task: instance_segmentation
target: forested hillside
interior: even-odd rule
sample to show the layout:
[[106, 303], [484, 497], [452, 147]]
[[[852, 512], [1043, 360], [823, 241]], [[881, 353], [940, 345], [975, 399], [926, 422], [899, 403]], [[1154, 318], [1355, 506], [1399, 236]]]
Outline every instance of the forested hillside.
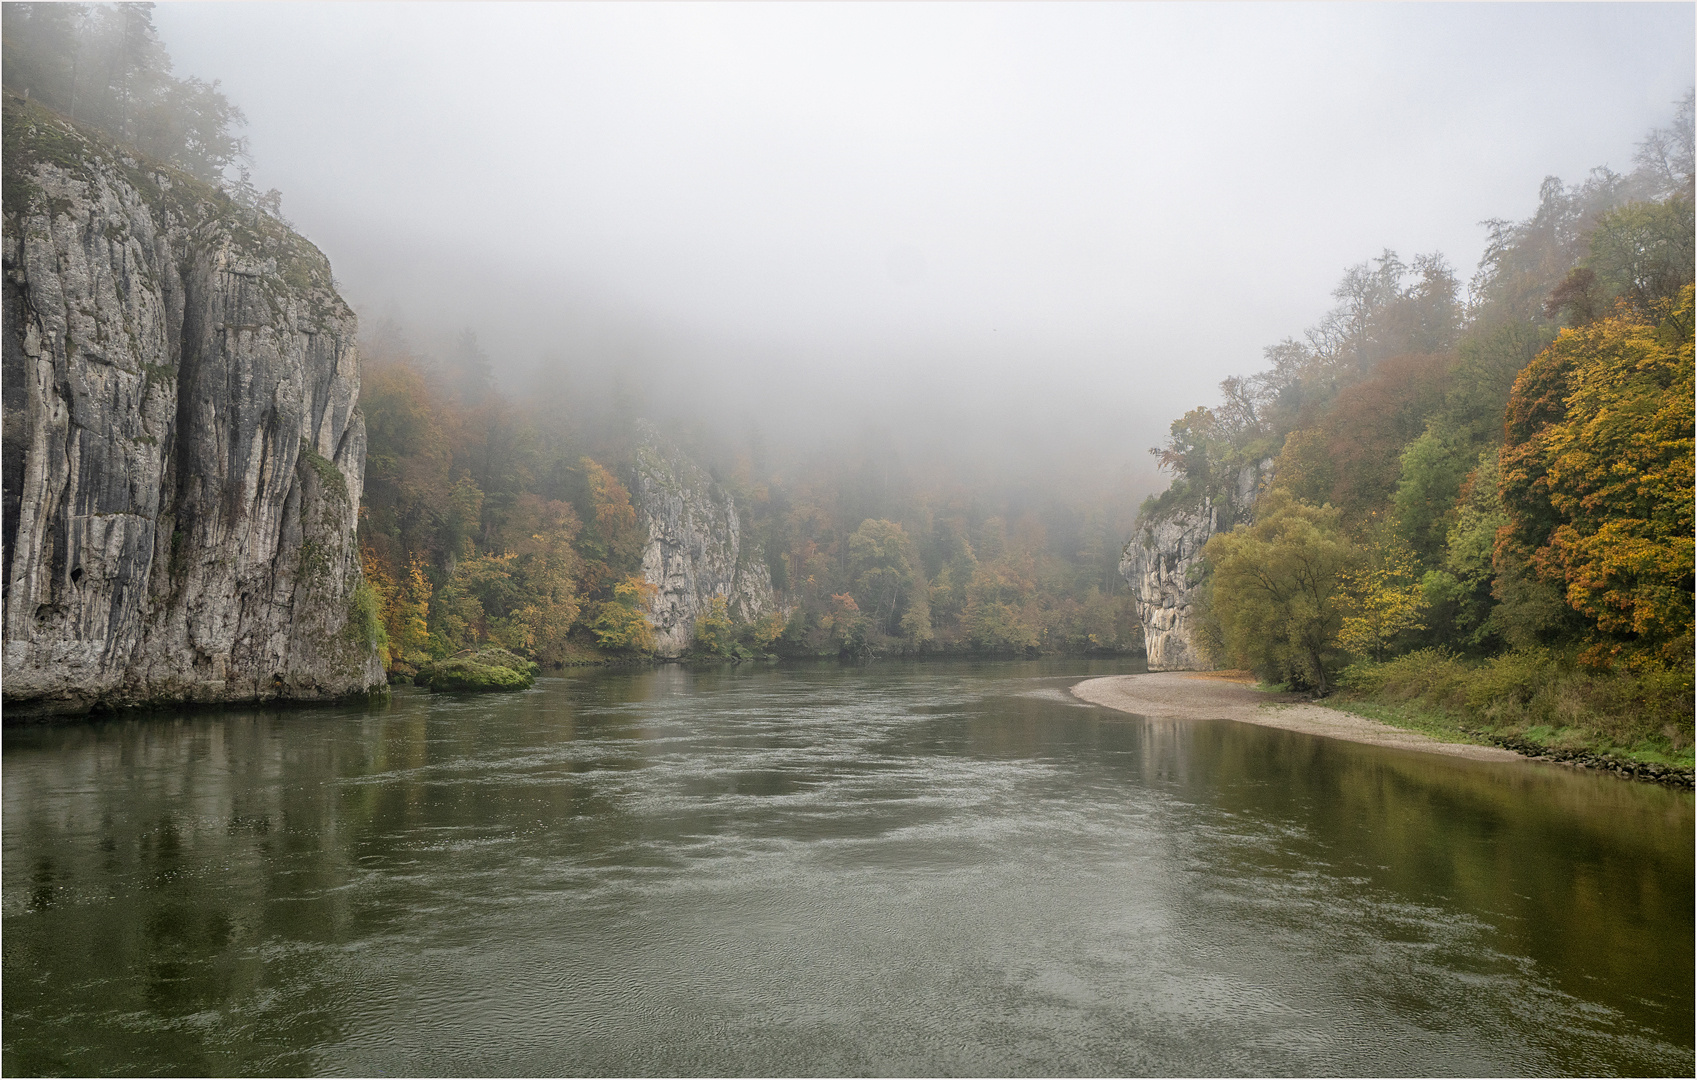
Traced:
[[[636, 446], [636, 424], [611, 407], [589, 423], [557, 401], [511, 401], [490, 382], [490, 363], [469, 331], [430, 358], [389, 325], [367, 335], [362, 399], [370, 440], [361, 536], [367, 575], [382, 596], [392, 661], [403, 668], [483, 642], [501, 644], [550, 665], [646, 655], [654, 645], [643, 616], [648, 597], [639, 562], [648, 534], [633, 505], [628, 484]], [[744, 624], [717, 612], [697, 621], [695, 652], [706, 656], [866, 656], [950, 653], [1128, 652], [1139, 642], [1128, 593], [1114, 569], [1129, 517], [1057, 500], [1025, 506], [995, 489], [973, 488], [938, 470], [922, 477], [874, 443], [774, 468], [757, 442], [733, 443], [699, 431], [687, 447], [734, 499], [744, 526], [763, 553], [784, 614]]]
[[1412, 698], [1480, 720], [1556, 728], [1579, 726], [1626, 744], [1648, 739], [1679, 749], [1691, 745], [1693, 634], [1692, 100], [1688, 95], [1671, 127], [1648, 136], [1628, 176], [1599, 169], [1578, 186], [1547, 179], [1531, 219], [1491, 222], [1487, 253], [1466, 289], [1439, 255], [1404, 262], [1391, 252], [1349, 270], [1333, 295], [1340, 303], [1317, 327], [1268, 349], [1266, 371], [1224, 382], [1222, 403], [1186, 414], [1157, 453], [1175, 481], [1145, 512], [1159, 513], [1228, 493], [1244, 465], [1270, 458], [1274, 466], [1249, 523], [1214, 537], [1204, 551], [1202, 643], [1220, 663], [1250, 668], [1265, 679], [1326, 693], [1338, 682], [1379, 699]]

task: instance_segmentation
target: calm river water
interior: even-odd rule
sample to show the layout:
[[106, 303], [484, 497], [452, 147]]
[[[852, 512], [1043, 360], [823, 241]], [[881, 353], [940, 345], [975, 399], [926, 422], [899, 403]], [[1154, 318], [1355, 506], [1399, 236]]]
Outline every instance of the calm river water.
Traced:
[[1077, 704], [1064, 688], [1124, 664], [1035, 663], [608, 671], [540, 681], [534, 691], [510, 697], [432, 697], [407, 691], [381, 709], [219, 713], [4, 731], [3, 1064], [6, 1074], [212, 1073], [1161, 1074], [1691, 1074], [1693, 1067], [1693, 796], [1544, 766], [1484, 764], [1364, 747], [1228, 722], [1156, 723]]

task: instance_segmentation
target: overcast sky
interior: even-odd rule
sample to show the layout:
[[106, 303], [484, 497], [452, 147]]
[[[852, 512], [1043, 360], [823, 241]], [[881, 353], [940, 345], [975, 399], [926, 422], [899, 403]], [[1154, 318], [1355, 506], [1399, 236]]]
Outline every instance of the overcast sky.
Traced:
[[1259, 368], [1261, 348], [1314, 322], [1344, 268], [1380, 252], [1444, 252], [1466, 280], [1483, 246], [1482, 219], [1529, 215], [1543, 176], [1577, 180], [1598, 164], [1624, 171], [1646, 130], [1667, 124], [1697, 65], [1693, 5], [775, 4], [161, 4], [155, 18], [181, 74], [217, 78], [246, 113], [258, 185], [282, 189], [285, 214], [330, 256], [346, 295], [367, 318], [391, 315], [421, 331], [473, 327], [510, 381], [544, 359], [566, 378], [615, 365], [704, 408], [850, 417], [900, 424], [960, 421], [1008, 446], [1047, 443], [1102, 455], [1103, 469], [1149, 470], [1145, 450], [1185, 408], [1214, 400], [1219, 379]]

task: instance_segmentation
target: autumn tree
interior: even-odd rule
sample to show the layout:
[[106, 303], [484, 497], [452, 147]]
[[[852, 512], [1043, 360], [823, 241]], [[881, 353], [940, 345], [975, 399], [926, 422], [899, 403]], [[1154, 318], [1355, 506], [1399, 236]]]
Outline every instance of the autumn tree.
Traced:
[[962, 617], [963, 630], [969, 641], [980, 650], [992, 653], [1023, 653], [1037, 649], [1041, 642], [1038, 630], [1025, 615], [1037, 587], [1016, 560], [1001, 559], [994, 561], [982, 561], [975, 567], [966, 591], [967, 601]]
[[1343, 589], [1347, 602], [1338, 634], [1338, 645], [1357, 656], [1383, 662], [1392, 643], [1406, 632], [1424, 629], [1425, 600], [1419, 567], [1412, 551], [1396, 539], [1381, 536], [1362, 545], [1358, 558], [1341, 570]]
[[495, 636], [501, 644], [543, 663], [560, 663], [566, 657], [568, 632], [577, 620], [582, 603], [577, 588], [580, 558], [573, 545], [580, 526], [571, 504], [526, 493], [518, 497], [512, 518], [506, 554], [512, 557], [512, 580], [518, 595], [516, 603], [504, 613], [505, 622]]
[[828, 610], [818, 621], [819, 628], [825, 635], [832, 650], [842, 655], [859, 656], [868, 652], [868, 632], [871, 624], [851, 594], [841, 593], [830, 596]]
[[637, 569], [648, 536], [641, 530], [627, 489], [609, 469], [587, 456], [582, 456], [576, 465], [583, 479], [582, 502], [585, 513], [579, 548], [583, 555], [583, 589], [588, 594], [594, 594]]
[[454, 466], [455, 418], [418, 362], [404, 351], [368, 358], [362, 372], [361, 409], [365, 417], [368, 443], [361, 532], [385, 559], [400, 565], [410, 553], [423, 553], [437, 566], [463, 554], [466, 542], [479, 532], [483, 495], [469, 476], [458, 473]]
[[737, 641], [737, 627], [730, 613], [726, 599], [716, 595], [709, 599], [708, 609], [697, 614], [694, 626], [694, 647], [697, 651], [713, 656], [732, 656], [736, 653]]
[[360, 545], [360, 558], [363, 577], [375, 599], [378, 617], [385, 625], [385, 645], [380, 657], [387, 668], [399, 651], [397, 634], [400, 624], [400, 599], [402, 590], [391, 567], [376, 552], [368, 542]]
[[1639, 320], [1628, 308], [1583, 327], [1567, 330], [1520, 375], [1511, 400], [1502, 459], [1504, 505], [1510, 519], [1497, 544], [1497, 567], [1528, 575], [1561, 590], [1566, 603], [1586, 620], [1592, 663], [1641, 662], [1652, 657], [1667, 663], [1688, 663], [1691, 655], [1693, 579], [1693, 406], [1692, 289], [1688, 284], [1658, 324]]
[[1447, 355], [1412, 354], [1381, 360], [1368, 378], [1345, 387], [1313, 428], [1290, 434], [1275, 470], [1276, 482], [1307, 502], [1332, 504], [1340, 508], [1346, 521], [1355, 522], [1388, 501], [1396, 490], [1405, 447], [1423, 432], [1429, 418], [1441, 404], [1451, 361]]

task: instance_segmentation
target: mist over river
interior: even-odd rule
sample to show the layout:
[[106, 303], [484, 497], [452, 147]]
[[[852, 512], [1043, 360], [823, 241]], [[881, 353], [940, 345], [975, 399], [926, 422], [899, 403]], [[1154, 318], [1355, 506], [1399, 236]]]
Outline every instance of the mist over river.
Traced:
[[277, 712], [235, 711], [5, 729], [3, 786], [4, 1068], [5, 1074], [1263, 1074], [1691, 1074], [1693, 1067], [1693, 794], [1534, 764], [1490, 764], [1363, 746], [1228, 722], [1151, 722], [1077, 703], [1066, 688], [1084, 677], [1134, 670], [1120, 661], [605, 669], [544, 680], [520, 695], [460, 697], [401, 690], [390, 705]]

